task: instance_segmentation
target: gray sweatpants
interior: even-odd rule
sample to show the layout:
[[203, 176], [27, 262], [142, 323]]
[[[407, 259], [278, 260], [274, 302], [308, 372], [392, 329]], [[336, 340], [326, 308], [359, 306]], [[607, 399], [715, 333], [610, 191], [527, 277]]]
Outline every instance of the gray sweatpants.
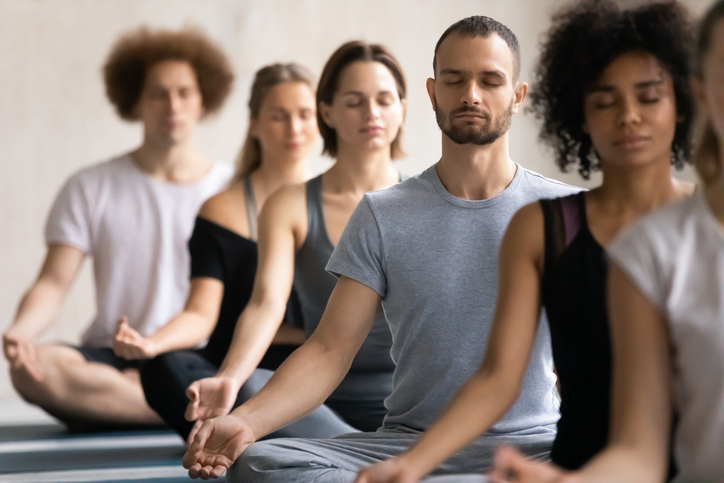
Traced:
[[[250, 446], [230, 469], [227, 475], [227, 482], [264, 483], [343, 483], [353, 481], [359, 469], [400, 454], [421, 434], [417, 430], [381, 429], [375, 432], [343, 434], [330, 439], [280, 439], [258, 442]], [[441, 465], [432, 475], [457, 475], [455, 481], [470, 483], [479, 483], [485, 481], [481, 476], [491, 465], [495, 448], [501, 444], [510, 444], [526, 455], [546, 460], [555, 436], [555, 426], [543, 428], [537, 428], [540, 432], [531, 435], [531, 430], [519, 433], [488, 434]]]

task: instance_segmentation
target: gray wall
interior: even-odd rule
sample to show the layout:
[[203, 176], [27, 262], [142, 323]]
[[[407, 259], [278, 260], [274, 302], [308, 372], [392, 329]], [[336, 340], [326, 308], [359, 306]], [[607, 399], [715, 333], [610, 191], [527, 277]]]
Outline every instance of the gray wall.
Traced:
[[[439, 155], [439, 133], [424, 89], [425, 79], [431, 75], [432, 50], [440, 34], [453, 22], [468, 15], [485, 14], [504, 22], [520, 37], [523, 59], [522, 79], [529, 79], [540, 33], [548, 27], [549, 13], [564, 2], [551, 0], [95, 0], [0, 0], [0, 241], [0, 333], [10, 323], [21, 295], [34, 280], [45, 252], [42, 231], [48, 209], [64, 180], [80, 167], [106, 159], [137, 146], [142, 136], [139, 126], [119, 121], [105, 98], [99, 69], [116, 36], [141, 24], [176, 28], [190, 23], [201, 27], [228, 52], [237, 72], [236, 88], [222, 112], [200, 127], [195, 140], [200, 148], [215, 158], [231, 161], [239, 148], [247, 121], [246, 101], [253, 71], [272, 61], [298, 61], [319, 72], [329, 54], [344, 41], [357, 38], [387, 44], [402, 62], [409, 84], [409, 104], [405, 143], [408, 156], [399, 166], [410, 174], [419, 172], [436, 161]], [[511, 139], [511, 157], [529, 169], [575, 184], [582, 184], [577, 174], [562, 175], [553, 165], [550, 153], [538, 144], [536, 123], [526, 114], [515, 117]], [[92, 276], [87, 262], [58, 320], [43, 339], [75, 342], [94, 312]], [[6, 360], [0, 357], [0, 400], [17, 398], [8, 381]], [[710, 2], [705, 0], [686, 1], [698, 13]], [[315, 157], [315, 171], [323, 169], [330, 161]]]

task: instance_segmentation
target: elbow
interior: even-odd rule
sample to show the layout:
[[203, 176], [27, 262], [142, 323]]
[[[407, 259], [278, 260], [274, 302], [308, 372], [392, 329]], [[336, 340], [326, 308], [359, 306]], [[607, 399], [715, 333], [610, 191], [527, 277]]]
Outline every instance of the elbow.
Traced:
[[522, 393], [523, 379], [512, 374], [508, 374], [503, 371], [493, 369], [489, 369], [484, 366], [468, 381], [475, 387], [475, 391], [480, 393], [482, 397], [493, 395], [506, 412], [513, 406]]

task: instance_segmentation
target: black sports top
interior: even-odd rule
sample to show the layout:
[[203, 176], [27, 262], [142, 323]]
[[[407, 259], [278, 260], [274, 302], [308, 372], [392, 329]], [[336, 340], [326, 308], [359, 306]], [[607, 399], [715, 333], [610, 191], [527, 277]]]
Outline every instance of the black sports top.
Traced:
[[[238, 318], [251, 296], [257, 265], [257, 243], [202, 217], [197, 217], [193, 233], [188, 243], [191, 261], [191, 277], [208, 277], [217, 279], [224, 284], [224, 291], [217, 324], [203, 352], [205, 358], [216, 365], [220, 365], [228, 351]], [[285, 316], [285, 323], [298, 327], [301, 322], [301, 316], [296, 315], [299, 311], [299, 305], [293, 290]], [[254, 200], [250, 184], [245, 179], [244, 188], [247, 210], [252, 206], [254, 212], [252, 217], [247, 214], [251, 234], [256, 233], [256, 204], [250, 204], [249, 199]]]
[[540, 201], [544, 215], [545, 237], [545, 258], [541, 289], [542, 301], [546, 311], [551, 334], [553, 355], [560, 383], [561, 397], [561, 417], [558, 423], [558, 433], [551, 452], [551, 458], [554, 463], [566, 469], [578, 469], [606, 445], [608, 438], [611, 376], [611, 349], [605, 289], [607, 266], [605, 251], [594, 238], [589, 229], [585, 209], [585, 195], [581, 192], [567, 197]]

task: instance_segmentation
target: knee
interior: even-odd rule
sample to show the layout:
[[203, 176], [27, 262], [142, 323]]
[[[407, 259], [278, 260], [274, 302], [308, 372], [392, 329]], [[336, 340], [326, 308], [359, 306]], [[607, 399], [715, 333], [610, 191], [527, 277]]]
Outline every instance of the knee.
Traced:
[[273, 456], [279, 452], [273, 449], [273, 442], [257, 442], [248, 447], [231, 467], [228, 472], [227, 481], [232, 482], [242, 482], [257, 481], [263, 473], [267, 473], [276, 469], [275, 464], [279, 460]]
[[27, 402], [33, 404], [39, 404], [46, 399], [48, 392], [48, 388], [43, 379], [37, 379], [30, 374], [25, 368], [17, 368], [11, 367], [10, 372], [10, 376], [11, 382], [17, 393]]

